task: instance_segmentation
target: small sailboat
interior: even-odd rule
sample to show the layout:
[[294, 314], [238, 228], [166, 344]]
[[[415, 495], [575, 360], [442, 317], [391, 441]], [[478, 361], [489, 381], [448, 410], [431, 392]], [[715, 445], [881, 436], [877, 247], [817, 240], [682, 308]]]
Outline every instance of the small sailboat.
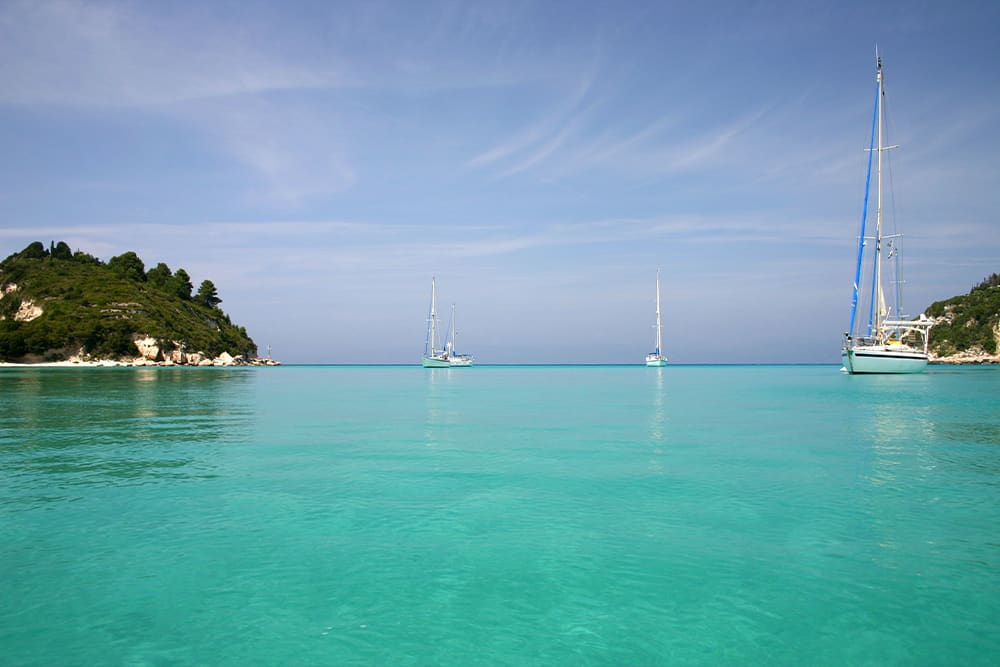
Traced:
[[[883, 225], [882, 186], [883, 152], [896, 147], [884, 145], [883, 135], [885, 122], [883, 69], [881, 59], [876, 53], [876, 99], [872, 125], [864, 205], [860, 233], [849, 330], [844, 334], [842, 353], [843, 370], [849, 374], [902, 373], [921, 373], [928, 363], [928, 337], [933, 321], [922, 314], [915, 320], [904, 319], [901, 308], [899, 271], [898, 234], [884, 234]], [[873, 241], [870, 290], [867, 323], [863, 324], [856, 318], [864, 260], [864, 251], [868, 241]], [[873, 154], [876, 158], [876, 215], [874, 236], [866, 238], [865, 233]], [[892, 305], [888, 303], [883, 286], [884, 263], [891, 259], [895, 260], [891, 267], [895, 274]]]
[[651, 367], [659, 367], [666, 366], [667, 362], [667, 358], [661, 354], [661, 321], [660, 298], [660, 280], [659, 282], [660, 273], [658, 269], [656, 280], [656, 320], [655, 327], [656, 329], [655, 350], [647, 355], [645, 361], [646, 366]]
[[425, 349], [422, 361], [423, 368], [443, 368], [472, 366], [473, 356], [458, 354], [454, 351], [455, 344], [454, 305], [452, 307], [452, 316], [449, 333], [442, 348], [438, 348], [439, 330], [439, 322], [436, 310], [436, 279], [432, 277], [432, 289], [430, 309], [428, 320], [427, 336], [425, 342]]
[[462, 354], [456, 352], [455, 304], [451, 305], [451, 316], [448, 336], [445, 345], [445, 353], [447, 356], [450, 367], [460, 367], [471, 366], [474, 358], [470, 355]]

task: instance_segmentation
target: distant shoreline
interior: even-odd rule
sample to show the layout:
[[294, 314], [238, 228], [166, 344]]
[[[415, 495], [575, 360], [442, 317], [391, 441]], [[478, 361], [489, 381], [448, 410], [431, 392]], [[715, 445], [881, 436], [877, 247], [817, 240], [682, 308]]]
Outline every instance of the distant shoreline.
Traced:
[[[7, 368], [245, 368], [279, 366], [285, 365], [275, 360], [260, 359], [249, 363], [231, 364], [174, 364], [144, 360], [128, 361], [103, 360], [93, 361], [62, 361], [29, 363], [0, 361], [0, 369]], [[670, 363], [668, 367], [725, 366], [837, 366], [840, 362], [732, 362], [712, 363], [708, 362], [682, 363]], [[645, 367], [640, 363], [513, 363], [479, 364], [480, 367], [502, 368], [507, 367], [557, 367], [561, 366], [584, 367]], [[971, 358], [934, 358], [927, 363], [932, 366], [993, 366], [1000, 365], [1000, 357]], [[294, 366], [384, 367], [398, 367], [419, 366], [419, 363], [341, 363], [317, 362], [290, 364]]]
[[124, 361], [108, 360], [82, 361], [78, 360], [28, 363], [0, 361], [0, 368], [243, 368], [281, 366], [280, 362], [269, 359], [256, 359], [250, 362], [239, 363], [181, 364], [158, 362], [151, 362], [146, 360]]

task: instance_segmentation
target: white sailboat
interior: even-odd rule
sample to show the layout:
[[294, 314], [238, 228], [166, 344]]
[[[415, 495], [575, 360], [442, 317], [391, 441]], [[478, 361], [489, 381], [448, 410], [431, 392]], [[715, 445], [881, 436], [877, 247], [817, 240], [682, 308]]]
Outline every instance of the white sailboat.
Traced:
[[446, 368], [450, 366], [447, 356], [444, 350], [437, 347], [438, 324], [438, 319], [436, 311], [436, 279], [432, 277], [432, 290], [428, 322], [427, 337], [425, 341], [425, 349], [421, 364], [425, 368]]
[[[928, 361], [928, 334], [933, 322], [923, 314], [914, 320], [903, 319], [900, 302], [899, 256], [895, 241], [900, 235], [883, 233], [882, 182], [883, 152], [896, 147], [884, 145], [884, 84], [881, 58], [876, 54], [877, 75], [876, 98], [871, 137], [865, 195], [865, 205], [862, 220], [849, 330], [845, 333], [842, 351], [843, 370], [851, 374], [900, 373], [918, 373], [923, 371]], [[868, 320], [864, 325], [857, 321], [857, 309], [866, 241], [874, 241], [872, 262]], [[870, 239], [865, 236], [869, 187], [873, 154], [876, 158], [877, 183], [875, 233]], [[883, 286], [884, 262], [895, 258], [894, 305], [888, 304]]]
[[422, 361], [423, 368], [443, 368], [471, 366], [474, 358], [470, 355], [455, 354], [454, 304], [452, 308], [452, 317], [449, 334], [441, 348], [438, 347], [439, 327], [439, 322], [436, 310], [436, 279], [432, 277], [432, 289], [430, 309], [428, 320], [427, 337], [425, 341], [425, 349]]
[[661, 354], [661, 321], [660, 298], [660, 280], [659, 282], [660, 273], [658, 269], [656, 280], [656, 322], [655, 326], [656, 330], [655, 350], [647, 355], [645, 361], [646, 366], [651, 367], [659, 367], [666, 366], [667, 362], [667, 358]]
[[456, 352], [455, 304], [451, 305], [451, 316], [448, 336], [445, 345], [445, 354], [447, 355], [449, 366], [454, 367], [460, 367], [471, 366], [474, 358], [470, 355], [462, 354]]

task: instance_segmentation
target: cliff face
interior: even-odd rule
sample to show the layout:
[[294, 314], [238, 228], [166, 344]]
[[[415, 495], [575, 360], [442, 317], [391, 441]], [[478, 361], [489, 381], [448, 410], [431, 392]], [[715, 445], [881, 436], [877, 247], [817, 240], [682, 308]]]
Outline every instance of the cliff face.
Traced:
[[930, 332], [930, 343], [931, 361], [938, 363], [1000, 363], [1000, 275], [994, 274], [965, 294], [931, 304], [925, 313], [936, 321]]
[[178, 352], [178, 360], [196, 354], [198, 361], [218, 359], [224, 352], [232, 358], [255, 359], [258, 349], [243, 327], [234, 324], [220, 308], [214, 286], [207, 280], [195, 296], [185, 271], [173, 272], [162, 264], [147, 274], [140, 259], [132, 252], [105, 263], [85, 253], [72, 254], [63, 242], [49, 252], [38, 242], [0, 262], [0, 361], [31, 363], [74, 359], [141, 360], [164, 363]]

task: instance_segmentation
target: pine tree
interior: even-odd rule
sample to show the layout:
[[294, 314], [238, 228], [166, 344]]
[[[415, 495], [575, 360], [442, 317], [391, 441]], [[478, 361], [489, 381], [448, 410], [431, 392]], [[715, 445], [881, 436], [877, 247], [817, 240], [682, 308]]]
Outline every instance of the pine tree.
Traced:
[[212, 281], [206, 279], [201, 284], [196, 295], [194, 300], [212, 308], [213, 308], [223, 301], [218, 297], [216, 288]]

